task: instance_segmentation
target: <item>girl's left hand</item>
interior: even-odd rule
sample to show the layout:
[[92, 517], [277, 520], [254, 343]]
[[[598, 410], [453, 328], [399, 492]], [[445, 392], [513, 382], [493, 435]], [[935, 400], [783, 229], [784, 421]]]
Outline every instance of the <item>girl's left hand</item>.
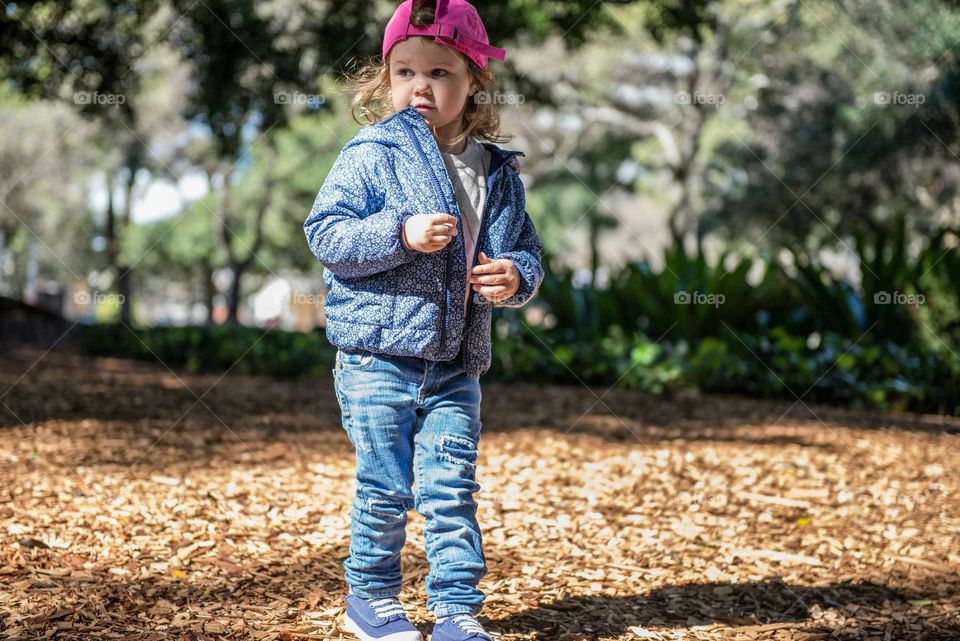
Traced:
[[479, 254], [479, 263], [472, 268], [469, 280], [474, 290], [496, 304], [513, 296], [519, 288], [521, 282], [519, 273], [513, 261], [509, 259], [490, 259], [482, 250]]

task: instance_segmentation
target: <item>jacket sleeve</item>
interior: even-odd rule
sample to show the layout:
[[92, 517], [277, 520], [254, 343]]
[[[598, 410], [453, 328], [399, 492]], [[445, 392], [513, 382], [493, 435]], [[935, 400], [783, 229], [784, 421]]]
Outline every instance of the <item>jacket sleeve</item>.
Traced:
[[519, 191], [517, 198], [518, 206], [524, 215], [524, 222], [520, 233], [512, 251], [502, 253], [496, 258], [504, 258], [512, 260], [516, 266], [520, 275], [521, 283], [514, 295], [498, 303], [494, 303], [494, 307], [507, 307], [518, 308], [523, 306], [533, 298], [538, 291], [544, 277], [544, 272], [541, 262], [541, 253], [542, 245], [530, 216], [525, 210], [525, 203], [524, 188], [518, 176], [514, 175], [515, 182], [513, 187]]
[[394, 209], [382, 209], [384, 198], [382, 192], [375, 186], [383, 183], [378, 179], [377, 151], [367, 144], [356, 144], [344, 148], [337, 157], [318, 194], [304, 225], [305, 234], [312, 253], [334, 275], [347, 278], [367, 276], [394, 268], [415, 258], [420, 252], [404, 247], [401, 238], [403, 225], [413, 213]]

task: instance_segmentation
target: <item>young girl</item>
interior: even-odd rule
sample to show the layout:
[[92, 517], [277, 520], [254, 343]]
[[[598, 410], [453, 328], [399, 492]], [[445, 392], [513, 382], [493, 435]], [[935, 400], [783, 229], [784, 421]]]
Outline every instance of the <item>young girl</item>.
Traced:
[[304, 226], [310, 249], [325, 267], [327, 339], [338, 348], [333, 375], [344, 427], [356, 450], [356, 482], [349, 557], [343, 563], [348, 586], [344, 628], [364, 640], [414, 641], [421, 638], [400, 605], [402, 550], [408, 511], [414, 508], [425, 517], [427, 607], [437, 618], [433, 641], [491, 640], [475, 617], [485, 597], [477, 585], [487, 571], [473, 493], [481, 489], [475, 479], [481, 425], [479, 376], [489, 368], [491, 357], [491, 307], [521, 307], [535, 295], [543, 278], [538, 235], [525, 209], [524, 188], [516, 172], [518, 152], [497, 147], [499, 119], [490, 96], [494, 78], [487, 67], [488, 56], [503, 60], [506, 51], [491, 46], [477, 10], [465, 0], [406, 1], [399, 6], [386, 27], [381, 60], [354, 75], [354, 118], [359, 110], [370, 122], [345, 145], [324, 182]]

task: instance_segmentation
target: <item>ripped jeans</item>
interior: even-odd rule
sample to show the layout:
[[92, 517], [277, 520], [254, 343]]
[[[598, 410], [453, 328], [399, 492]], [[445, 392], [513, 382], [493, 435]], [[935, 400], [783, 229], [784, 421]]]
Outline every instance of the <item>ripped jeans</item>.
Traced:
[[426, 580], [427, 607], [438, 617], [461, 613], [478, 614], [485, 596], [477, 587], [487, 570], [473, 494], [480, 489], [475, 476], [481, 426], [479, 377], [467, 377], [459, 358], [445, 363], [420, 358], [388, 355], [361, 350], [337, 350], [334, 383], [342, 414], [342, 423], [356, 451], [356, 491], [352, 510], [350, 554], [343, 564], [347, 584], [361, 598], [379, 598], [399, 595], [402, 583], [400, 554], [406, 538], [407, 511], [414, 508], [425, 517], [424, 539], [429, 570]]

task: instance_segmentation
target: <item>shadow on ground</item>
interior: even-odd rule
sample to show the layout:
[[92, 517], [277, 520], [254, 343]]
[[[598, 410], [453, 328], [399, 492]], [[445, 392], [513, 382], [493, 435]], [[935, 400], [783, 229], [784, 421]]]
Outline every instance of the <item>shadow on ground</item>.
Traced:
[[[801, 624], [812, 620], [814, 612], [833, 608], [848, 618], [842, 628], [834, 628], [820, 624], [802, 626], [804, 634], [819, 633], [836, 640], [880, 638], [889, 631], [891, 639], [934, 640], [959, 638], [960, 622], [938, 627], [924, 620], [921, 631], [916, 630], [909, 600], [924, 598], [923, 594], [911, 594], [874, 583], [840, 583], [822, 587], [789, 585], [776, 576], [754, 583], [703, 583], [656, 589], [646, 594], [628, 597], [572, 596], [499, 619], [486, 621], [487, 627], [493, 631], [515, 634], [542, 634], [551, 639], [591, 639], [616, 637], [630, 633], [630, 628], [684, 628], [721, 623], [751, 633], [776, 631], [781, 624]], [[950, 578], [931, 586], [931, 593], [960, 587], [960, 579]], [[791, 625], [783, 625], [782, 629], [800, 627]], [[858, 628], [855, 634], [849, 628]]]

